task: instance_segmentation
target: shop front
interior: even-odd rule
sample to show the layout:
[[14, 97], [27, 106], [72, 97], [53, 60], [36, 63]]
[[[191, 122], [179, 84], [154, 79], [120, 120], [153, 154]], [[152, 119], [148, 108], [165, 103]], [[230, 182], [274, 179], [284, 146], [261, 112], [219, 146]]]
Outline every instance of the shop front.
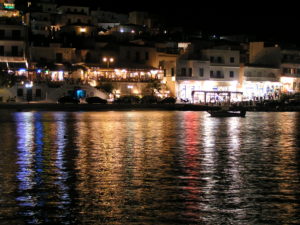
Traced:
[[[236, 81], [182, 81], [178, 83], [177, 90], [177, 97], [182, 101], [194, 103], [200, 103], [214, 101], [221, 101], [225, 100], [223, 96], [217, 96], [213, 93], [208, 93], [211, 92], [216, 92], [220, 91], [229, 92], [234, 92], [238, 91], [238, 82]], [[203, 91], [208, 91], [207, 95], [205, 97]], [[237, 100], [235, 97], [232, 98]]]
[[300, 78], [292, 77], [281, 77], [280, 80], [282, 85], [281, 90], [282, 93], [292, 93], [299, 92], [300, 88]]
[[280, 92], [282, 85], [280, 82], [262, 81], [263, 82], [253, 81], [245, 81], [243, 86], [244, 100], [248, 100], [267, 99], [275, 99], [279, 97]]

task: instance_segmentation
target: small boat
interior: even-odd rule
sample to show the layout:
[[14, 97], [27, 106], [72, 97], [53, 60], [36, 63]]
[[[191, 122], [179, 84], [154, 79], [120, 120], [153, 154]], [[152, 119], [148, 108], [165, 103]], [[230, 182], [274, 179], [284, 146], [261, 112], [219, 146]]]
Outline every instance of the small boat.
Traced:
[[245, 117], [246, 113], [246, 110], [236, 110], [238, 111], [230, 110], [224, 110], [220, 109], [222, 110], [215, 110], [207, 111], [211, 116], [212, 117]]

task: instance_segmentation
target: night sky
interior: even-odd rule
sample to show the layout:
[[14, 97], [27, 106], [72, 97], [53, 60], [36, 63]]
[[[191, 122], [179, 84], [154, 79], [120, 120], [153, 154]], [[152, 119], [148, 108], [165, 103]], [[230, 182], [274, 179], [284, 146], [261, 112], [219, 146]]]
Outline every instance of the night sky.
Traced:
[[[300, 26], [300, 20], [298, 16], [297, 7], [286, 3], [282, 3], [265, 4], [260, 1], [214, 1], [189, 0], [173, 1], [164, 0], [140, 1], [86, 0], [82, 1], [68, 0], [59, 0], [59, 2], [64, 2], [80, 4], [84, 3], [94, 7], [99, 7], [105, 10], [127, 13], [134, 10], [147, 11], [158, 15], [165, 19], [169, 25], [176, 26], [182, 26], [189, 30], [196, 29], [222, 35], [225, 34], [247, 34], [256, 35], [263, 38], [270, 39], [277, 39], [280, 41], [300, 42], [300, 35], [297, 34]], [[18, 1], [25, 1], [23, 0], [15, 0]], [[199, 5], [195, 4], [196, 1]]]

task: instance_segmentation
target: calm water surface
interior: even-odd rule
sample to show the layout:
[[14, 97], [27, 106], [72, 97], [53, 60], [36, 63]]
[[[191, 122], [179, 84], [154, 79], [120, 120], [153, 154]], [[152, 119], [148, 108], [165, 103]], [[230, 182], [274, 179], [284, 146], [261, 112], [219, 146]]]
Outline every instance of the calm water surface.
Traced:
[[206, 112], [173, 112], [149, 111], [133, 112], [35, 112], [0, 113], [0, 224], [163, 224], [300, 224], [300, 113], [249, 113], [246, 118], [210, 118]]

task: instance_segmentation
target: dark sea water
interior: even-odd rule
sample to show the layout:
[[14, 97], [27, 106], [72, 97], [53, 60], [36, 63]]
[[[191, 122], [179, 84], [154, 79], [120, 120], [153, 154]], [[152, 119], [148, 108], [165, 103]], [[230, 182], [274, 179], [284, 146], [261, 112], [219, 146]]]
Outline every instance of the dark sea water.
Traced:
[[246, 224], [300, 224], [300, 113], [248, 113], [246, 118], [212, 118], [205, 112], [132, 111], [126, 112], [0, 112], [0, 224], [125, 224]]

